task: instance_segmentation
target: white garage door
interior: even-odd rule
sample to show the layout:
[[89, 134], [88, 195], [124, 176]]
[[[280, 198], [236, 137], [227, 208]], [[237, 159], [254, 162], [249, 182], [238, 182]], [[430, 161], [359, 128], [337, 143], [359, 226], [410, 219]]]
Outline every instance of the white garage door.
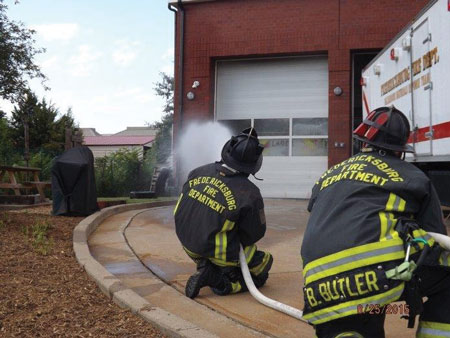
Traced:
[[327, 169], [328, 140], [328, 65], [326, 57], [317, 56], [313, 57], [301, 57], [228, 61], [216, 61], [215, 119], [227, 125], [235, 132], [249, 126], [254, 126], [265, 146], [262, 170], [256, 175], [265, 181], [254, 181], [259, 187], [264, 197], [299, 198], [310, 198], [311, 189], [318, 177]]

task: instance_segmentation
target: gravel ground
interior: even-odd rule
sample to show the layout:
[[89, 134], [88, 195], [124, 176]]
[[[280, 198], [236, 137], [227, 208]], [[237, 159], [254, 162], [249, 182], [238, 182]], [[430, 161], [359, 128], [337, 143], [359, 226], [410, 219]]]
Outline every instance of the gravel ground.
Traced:
[[0, 337], [137, 337], [165, 337], [149, 324], [127, 310], [121, 309], [103, 294], [77, 263], [72, 248], [72, 229], [83, 219], [78, 217], [60, 217], [50, 216], [50, 207], [41, 207], [14, 211], [0, 212]]

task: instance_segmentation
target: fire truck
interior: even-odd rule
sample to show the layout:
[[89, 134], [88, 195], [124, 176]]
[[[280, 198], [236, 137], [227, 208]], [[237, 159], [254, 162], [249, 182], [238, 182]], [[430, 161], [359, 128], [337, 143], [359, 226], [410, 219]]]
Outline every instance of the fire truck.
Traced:
[[378, 107], [393, 105], [407, 115], [412, 129], [408, 142], [415, 148], [415, 154], [407, 156], [407, 160], [412, 162], [424, 171], [430, 178], [435, 186], [443, 205], [450, 206], [450, 0], [433, 0], [363, 69], [361, 80], [364, 118], [372, 110]]

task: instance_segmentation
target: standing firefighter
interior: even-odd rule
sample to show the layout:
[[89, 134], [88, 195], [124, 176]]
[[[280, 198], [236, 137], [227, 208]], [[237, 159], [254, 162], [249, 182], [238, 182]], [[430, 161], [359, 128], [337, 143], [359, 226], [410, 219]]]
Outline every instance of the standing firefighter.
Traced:
[[251, 127], [234, 136], [222, 148], [222, 161], [204, 165], [190, 172], [174, 211], [177, 235], [185, 251], [197, 264], [197, 272], [187, 280], [185, 292], [189, 298], [195, 298], [202, 287], [209, 286], [218, 296], [247, 291], [239, 266], [239, 257], [240, 243], [244, 249], [248, 265], [256, 286], [261, 287], [266, 282], [273, 260], [270, 253], [258, 251], [255, 243], [265, 235], [266, 226], [263, 201], [259, 190], [248, 178], [249, 174], [254, 174], [261, 168], [263, 147], [259, 142], [256, 131]]
[[[362, 152], [334, 166], [324, 173], [314, 187], [308, 208], [311, 213], [302, 244], [305, 307], [304, 318], [314, 325], [318, 337], [384, 337], [384, 322], [386, 313], [404, 314], [409, 317], [408, 327], [413, 327], [415, 315], [421, 313], [417, 337], [437, 337], [450, 336], [450, 275], [444, 266], [449, 266], [449, 257], [426, 231], [446, 234], [438, 197], [429, 179], [416, 167], [404, 160], [404, 152], [413, 152], [413, 148], [406, 144], [411, 130], [408, 120], [401, 112], [393, 107], [382, 107], [370, 113], [367, 118], [354, 132], [354, 137], [363, 143]], [[406, 305], [389, 304], [398, 300], [406, 300]], [[428, 301], [422, 305], [422, 296], [428, 296]]]

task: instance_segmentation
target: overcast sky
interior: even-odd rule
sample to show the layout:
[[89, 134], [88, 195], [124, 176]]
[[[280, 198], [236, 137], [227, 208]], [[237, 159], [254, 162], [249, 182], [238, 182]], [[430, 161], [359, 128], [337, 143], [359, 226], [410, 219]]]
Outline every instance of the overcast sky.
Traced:
[[[46, 52], [35, 59], [49, 79], [47, 83], [51, 90], [45, 92], [39, 82], [33, 81], [31, 87], [40, 98], [45, 97], [63, 112], [72, 107], [75, 118], [81, 127], [94, 127], [101, 133], [114, 133], [124, 129], [128, 126], [144, 126], [146, 122], [153, 122], [160, 119], [162, 110], [163, 100], [154, 94], [154, 83], [160, 79], [160, 72], [173, 73], [173, 55], [174, 13], [168, 10], [166, 0], [22, 0], [16, 6], [13, 0], [6, 0], [8, 17], [16, 21], [21, 21], [28, 27], [35, 29], [36, 46], [46, 48]], [[0, 108], [8, 112], [12, 109], [10, 103], [0, 101]]]

